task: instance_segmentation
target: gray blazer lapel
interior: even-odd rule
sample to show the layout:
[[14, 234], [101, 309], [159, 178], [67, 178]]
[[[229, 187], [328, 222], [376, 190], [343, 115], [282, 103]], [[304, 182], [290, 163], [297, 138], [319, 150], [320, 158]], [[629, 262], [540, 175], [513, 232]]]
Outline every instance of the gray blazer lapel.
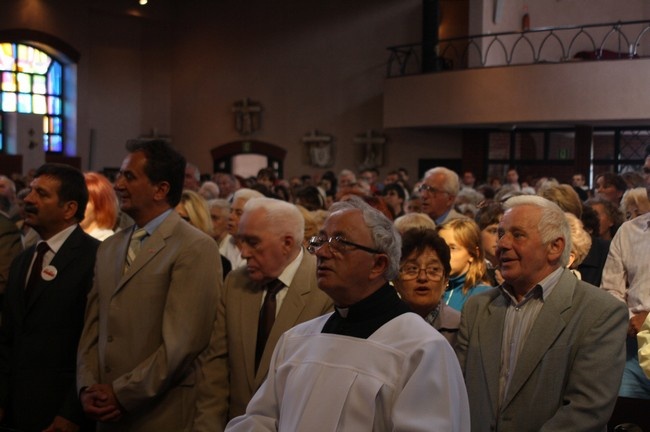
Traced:
[[487, 308], [488, 318], [478, 327], [479, 339], [479, 344], [481, 351], [481, 357], [486, 377], [486, 381], [492, 403], [492, 411], [496, 414], [499, 404], [499, 378], [501, 363], [502, 342], [506, 308], [508, 303], [499, 290], [497, 295], [492, 301]]
[[571, 308], [576, 281], [575, 275], [565, 269], [557, 284], [543, 306], [531, 330], [519, 356], [512, 380], [503, 404], [504, 409], [510, 403], [513, 398], [525, 384], [544, 356], [554, 343], [567, 324], [562, 314]]

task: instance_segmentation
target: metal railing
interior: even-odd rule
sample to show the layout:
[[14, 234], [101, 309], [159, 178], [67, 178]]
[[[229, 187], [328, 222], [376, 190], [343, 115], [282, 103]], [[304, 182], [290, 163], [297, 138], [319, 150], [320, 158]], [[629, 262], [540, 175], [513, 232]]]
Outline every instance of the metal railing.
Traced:
[[[429, 47], [430, 52], [423, 52], [423, 44], [406, 44], [389, 47], [390, 56], [387, 65], [387, 77], [427, 73], [432, 72], [499, 66], [546, 63], [558, 63], [579, 60], [628, 59], [643, 57], [644, 45], [650, 46], [650, 20], [538, 28], [519, 32], [505, 32], [459, 37], [440, 40], [437, 46]], [[435, 58], [432, 70], [423, 71], [422, 62], [423, 55]]]

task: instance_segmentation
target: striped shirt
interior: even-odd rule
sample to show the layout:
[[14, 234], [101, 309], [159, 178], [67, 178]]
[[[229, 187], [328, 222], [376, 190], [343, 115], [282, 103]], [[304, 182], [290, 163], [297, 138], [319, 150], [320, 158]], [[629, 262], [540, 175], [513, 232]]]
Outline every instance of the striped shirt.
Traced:
[[499, 400], [501, 404], [506, 395], [516, 368], [517, 360], [526, 342], [528, 336], [544, 304], [544, 300], [550, 295], [562, 274], [563, 268], [560, 267], [554, 271], [532, 288], [519, 303], [504, 283], [499, 288], [508, 305], [506, 311], [503, 333], [500, 371], [499, 380]]

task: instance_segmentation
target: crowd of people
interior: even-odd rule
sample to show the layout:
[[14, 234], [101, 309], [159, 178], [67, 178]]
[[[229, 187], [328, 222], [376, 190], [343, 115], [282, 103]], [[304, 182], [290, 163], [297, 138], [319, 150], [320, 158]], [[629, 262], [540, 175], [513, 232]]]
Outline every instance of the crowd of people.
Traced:
[[550, 177], [522, 185], [515, 167], [503, 177], [478, 185], [475, 174], [434, 166], [413, 183], [405, 169], [390, 170], [382, 180], [377, 169], [349, 170], [281, 179], [272, 168], [261, 169], [256, 177], [243, 178], [224, 172], [202, 177], [198, 168], [162, 141], [131, 142], [116, 179], [58, 164], [44, 164], [23, 179], [0, 176], [0, 425], [24, 431], [211, 431], [292, 430], [597, 431], [621, 426], [650, 430], [650, 265], [650, 155], [641, 173], [599, 173], [591, 190], [581, 173], [564, 183]]

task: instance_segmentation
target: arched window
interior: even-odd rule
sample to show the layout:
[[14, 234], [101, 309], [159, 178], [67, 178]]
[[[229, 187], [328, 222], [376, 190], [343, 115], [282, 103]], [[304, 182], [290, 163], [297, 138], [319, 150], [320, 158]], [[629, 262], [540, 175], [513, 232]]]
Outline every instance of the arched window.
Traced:
[[2, 113], [27, 113], [43, 115], [43, 145], [45, 151], [59, 153], [63, 153], [63, 68], [60, 62], [37, 48], [25, 44], [13, 43], [0, 43], [0, 151], [4, 151], [3, 129]]

